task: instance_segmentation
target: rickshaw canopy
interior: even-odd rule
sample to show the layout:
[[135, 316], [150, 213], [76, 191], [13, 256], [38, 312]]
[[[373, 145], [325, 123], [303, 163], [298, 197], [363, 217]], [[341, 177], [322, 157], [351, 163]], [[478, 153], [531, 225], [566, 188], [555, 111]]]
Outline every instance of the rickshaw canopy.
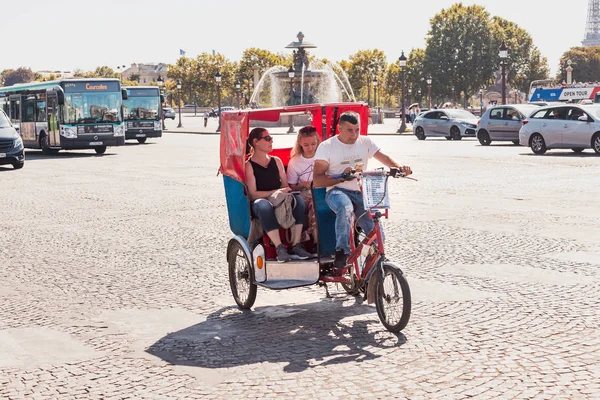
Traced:
[[[245, 178], [246, 144], [250, 128], [251, 121], [278, 122], [282, 116], [305, 115], [316, 129], [321, 139], [325, 140], [336, 135], [336, 128], [340, 115], [346, 111], [356, 111], [360, 117], [360, 135], [366, 135], [368, 128], [369, 106], [365, 103], [330, 103], [328, 104], [308, 104], [276, 108], [256, 109], [249, 109], [226, 112], [222, 112], [220, 144], [220, 172], [224, 175], [232, 178], [239, 182], [244, 182]], [[284, 165], [288, 164], [290, 148], [284, 149], [274, 149], [273, 154], [281, 158]]]

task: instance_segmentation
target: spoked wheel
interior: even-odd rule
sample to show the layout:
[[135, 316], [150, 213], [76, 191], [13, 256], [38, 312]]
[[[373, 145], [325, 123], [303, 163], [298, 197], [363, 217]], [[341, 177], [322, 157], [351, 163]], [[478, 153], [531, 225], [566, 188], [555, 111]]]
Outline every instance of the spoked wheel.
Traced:
[[461, 140], [462, 138], [459, 127], [453, 126], [450, 131], [451, 138], [454, 140]]
[[231, 290], [234, 298], [238, 306], [242, 309], [250, 309], [253, 305], [255, 301], [257, 292], [257, 285], [252, 281], [251, 270], [251, 266], [246, 254], [240, 244], [236, 241], [231, 245], [227, 256], [229, 268], [229, 278]]
[[416, 128], [415, 135], [418, 139], [419, 140], [425, 140], [426, 136], [423, 128], [419, 126], [419, 127]]
[[382, 266], [383, 270], [383, 279], [379, 282], [376, 293], [376, 309], [381, 322], [390, 332], [399, 332], [406, 327], [410, 318], [411, 306], [411, 297], [408, 283], [401, 270], [394, 265], [388, 262], [384, 262]]
[[535, 154], [544, 154], [547, 150], [544, 138], [539, 134], [537, 133], [533, 135], [532, 136], [530, 140], [530, 146], [532, 150]]

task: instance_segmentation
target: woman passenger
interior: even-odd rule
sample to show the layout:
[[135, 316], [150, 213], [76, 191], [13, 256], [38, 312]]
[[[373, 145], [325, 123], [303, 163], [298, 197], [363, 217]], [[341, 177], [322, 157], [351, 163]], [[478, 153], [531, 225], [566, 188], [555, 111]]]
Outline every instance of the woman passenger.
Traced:
[[310, 188], [313, 179], [314, 157], [320, 141], [315, 127], [311, 126], [305, 126], [299, 130], [295, 145], [291, 152], [290, 159], [287, 170], [287, 179], [290, 187], [295, 190], [299, 190], [301, 195], [304, 200], [307, 211], [308, 209], [309, 223], [306, 233], [312, 236], [316, 243], [317, 237], [316, 221]]
[[292, 230], [292, 246], [288, 251], [286, 247], [281, 241], [279, 234], [279, 225], [276, 218], [273, 206], [268, 199], [272, 195], [278, 192], [290, 192], [283, 164], [280, 158], [267, 154], [273, 149], [272, 138], [266, 128], [256, 127], [249, 133], [248, 144], [251, 148], [251, 156], [245, 166], [246, 180], [252, 205], [251, 209], [254, 216], [258, 218], [263, 229], [276, 247], [277, 261], [284, 262], [294, 259], [308, 259], [311, 255], [303, 247], [300, 242], [303, 226], [305, 208], [303, 198], [295, 193], [295, 205], [293, 209], [295, 224]]

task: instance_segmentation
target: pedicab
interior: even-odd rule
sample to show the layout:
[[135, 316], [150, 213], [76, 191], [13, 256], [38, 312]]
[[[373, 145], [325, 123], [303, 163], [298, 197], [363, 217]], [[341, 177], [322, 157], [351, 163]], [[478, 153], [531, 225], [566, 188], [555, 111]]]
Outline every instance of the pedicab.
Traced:
[[[387, 218], [389, 209], [389, 198], [387, 194], [387, 182], [391, 172], [382, 170], [366, 171], [359, 175], [368, 216], [373, 219], [375, 228], [370, 232], [361, 232], [356, 222], [351, 225], [350, 240], [351, 251], [347, 260], [347, 266], [342, 273], [333, 274], [335, 247], [335, 215], [325, 202], [326, 189], [313, 187], [311, 191], [316, 216], [318, 239], [315, 244], [310, 239], [302, 244], [306, 249], [315, 253], [315, 258], [304, 260], [294, 260], [283, 263], [276, 262], [276, 249], [266, 234], [249, 241], [252, 217], [248, 188], [245, 184], [246, 141], [251, 127], [260, 126], [268, 127], [289, 116], [302, 116], [314, 126], [322, 141], [335, 135], [339, 116], [346, 111], [356, 111], [361, 118], [360, 135], [367, 135], [369, 110], [365, 103], [336, 103], [331, 104], [309, 104], [277, 108], [236, 110], [222, 113], [220, 144], [220, 171], [223, 176], [230, 228], [234, 236], [229, 240], [226, 255], [228, 265], [230, 286], [235, 301], [241, 309], [250, 309], [255, 302], [258, 287], [274, 290], [288, 289], [317, 284], [325, 287], [327, 293], [327, 283], [340, 284], [348, 294], [363, 295], [369, 305], [374, 303], [380, 320], [388, 331], [399, 332], [406, 326], [410, 317], [411, 301], [409, 285], [401, 269], [385, 257], [383, 238], [379, 223], [381, 218]], [[274, 148], [270, 154], [280, 157], [286, 168], [290, 157], [291, 147], [285, 148]], [[292, 236], [280, 229], [282, 243], [289, 245], [287, 238]]]

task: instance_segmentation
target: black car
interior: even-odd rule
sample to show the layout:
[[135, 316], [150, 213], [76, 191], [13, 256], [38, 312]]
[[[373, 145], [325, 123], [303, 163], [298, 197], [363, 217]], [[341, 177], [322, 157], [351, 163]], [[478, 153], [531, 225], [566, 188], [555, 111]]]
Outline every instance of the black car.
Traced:
[[23, 168], [25, 159], [23, 142], [18, 132], [13, 126], [3, 110], [0, 110], [0, 165], [11, 164], [16, 169]]

